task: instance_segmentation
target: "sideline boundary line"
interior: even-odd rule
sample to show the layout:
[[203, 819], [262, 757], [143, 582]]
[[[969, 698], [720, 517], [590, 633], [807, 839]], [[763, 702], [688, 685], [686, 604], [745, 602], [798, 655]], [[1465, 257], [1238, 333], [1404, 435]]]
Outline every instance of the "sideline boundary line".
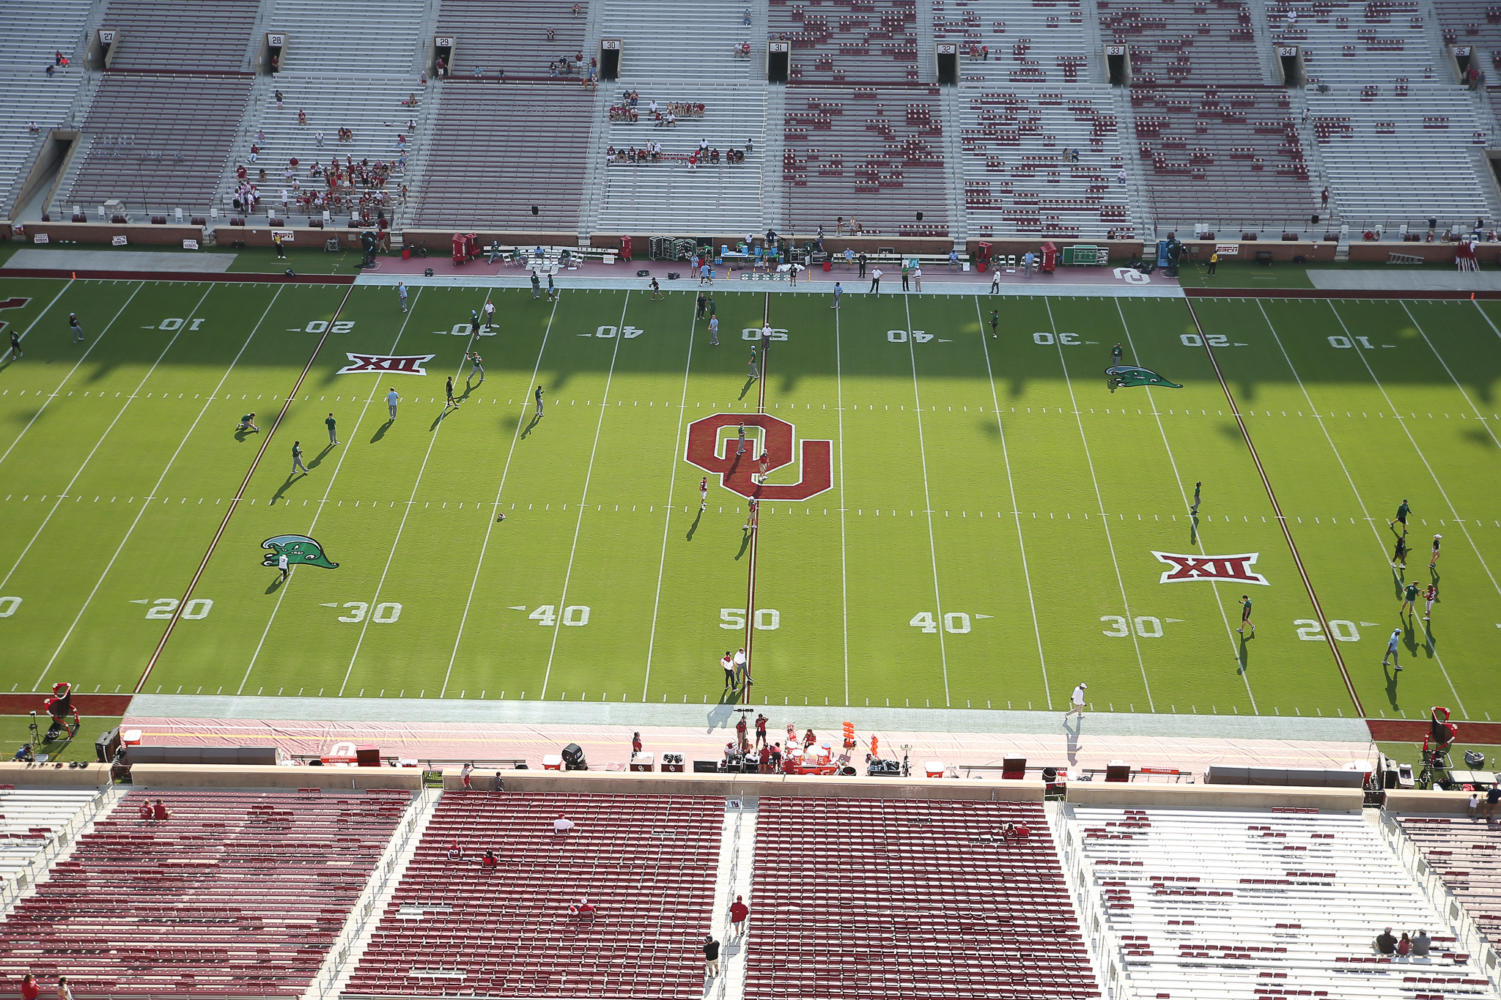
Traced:
[[[1264, 467], [1234, 396], [1190, 300], [1184, 300], [1199, 336], [1201, 344], [1211, 364], [1253, 461], [1306, 592], [1323, 631], [1324, 637], [1346, 686], [1347, 692], [1360, 717], [1366, 714], [1313, 585]], [[1258, 307], [1275, 338], [1275, 330], [1259, 301]], [[1288, 360], [1290, 370], [1297, 374]]]
[[270, 443], [312, 367], [331, 335], [331, 331], [354, 289], [354, 285], [350, 284], [293, 386], [285, 398], [283, 405], [264, 435], [261, 445], [251, 462], [234, 496], [230, 498], [226, 512], [209, 543], [201, 560], [165, 627], [136, 684], [133, 693], [141, 693], [181, 617], [182, 612], [203, 574], [265, 453]]

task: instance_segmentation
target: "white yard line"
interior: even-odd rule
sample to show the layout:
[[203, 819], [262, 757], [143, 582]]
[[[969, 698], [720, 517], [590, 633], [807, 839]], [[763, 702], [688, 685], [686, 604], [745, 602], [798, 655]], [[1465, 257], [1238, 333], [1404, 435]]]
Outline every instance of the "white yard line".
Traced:
[[[518, 419], [508, 451], [494, 500], [489, 510], [486, 529], [457, 632], [441, 688], [438, 697], [444, 697], [448, 686], [475, 593], [491, 535], [499, 513], [499, 507], [511, 463], [526, 419]], [[537, 378], [545, 351], [560, 297], [554, 301], [527, 387], [538, 384]], [[523, 390], [523, 415], [528, 398]]]
[[935, 594], [935, 603], [946, 708], [951, 704], [944, 635], [945, 630], [936, 553], [936, 546], [926, 462], [921, 400], [918, 382], [917, 364], [913, 340], [910, 307], [910, 300], [903, 296], [908, 332], [907, 340], [912, 370], [912, 380], [919, 441], [919, 456], [923, 473], [924, 505], [930, 544], [930, 558]]
[[[1128, 621], [1134, 622], [1122, 575], [1110, 531], [1108, 518], [1103, 501], [1103, 495], [1095, 472], [1079, 407], [1068, 372], [1067, 364], [1061, 344], [1057, 337], [1057, 326], [1052, 314], [1049, 298], [1043, 300], [1048, 313], [1050, 326], [1058, 352], [1066, 386], [1068, 390], [1099, 507], [1098, 513], [1105, 533], [1124, 607]], [[1130, 631], [1150, 710], [1156, 712], [1136, 631], [1133, 627]]]
[[[1464, 535], [1475, 554], [1479, 563], [1499, 595], [1501, 595], [1501, 588], [1469, 532], [1464, 519], [1460, 516], [1426, 457], [1425, 452], [1418, 444], [1407, 426], [1407, 419], [1398, 410], [1361, 350], [1357, 349], [1353, 352], [1359, 359], [1383, 397], [1423, 465], [1432, 479], [1444, 503], [1449, 509], [1455, 524]], [[1334, 300], [1329, 300], [1330, 309], [1346, 335], [1353, 337], [1334, 305]]]
[[1051, 694], [1035, 600], [1022, 532], [1021, 519], [1009, 458], [1009, 453], [997, 394], [995, 388], [992, 365], [985, 339], [985, 324], [981, 309], [980, 298], [976, 295], [975, 300], [980, 339], [987, 369], [987, 381], [989, 385], [998, 431], [1018, 541], [1018, 552], [1021, 558], [1029, 606], [1044, 684], [1044, 693], [1048, 709], [1053, 710]]
[[[141, 281], [109, 322], [100, 332], [98, 336], [88, 340], [86, 349], [42, 405], [22, 429], [12, 439], [0, 458], [0, 465], [5, 461], [20, 441], [35, 423], [68, 381], [88, 358], [92, 351], [146, 283]], [[40, 322], [72, 284], [71, 280], [28, 327], [23, 339]]]
[[[397, 551], [406, 524], [415, 505], [415, 498], [433, 449], [439, 437], [449, 412], [445, 402], [444, 415], [430, 433], [429, 443], [405, 504], [400, 522], [370, 604], [370, 613], [364, 616], [357, 641], [338, 692], [340, 696], [344, 694], [378, 604], [380, 595]], [[455, 371], [455, 376], [461, 373], [468, 359], [462, 357]], [[408, 309], [408, 319], [412, 314], [414, 309]]]
[[[36, 681], [35, 690], [41, 689], [53, 666], [111, 571], [140, 521], [152, 506], [149, 501], [155, 497], [181, 452], [209, 409], [217, 400], [217, 395], [258, 332], [286, 285], [281, 285], [276, 291], [210, 394], [205, 399], [193, 421], [180, 438], [179, 443], [147, 495], [141, 503], [137, 514], [133, 520]], [[196, 307], [186, 318], [191, 321], [197, 311]]]
[[[558, 604], [559, 622], [555, 624], [546, 667], [539, 697], [545, 698], [556, 651], [558, 636], [562, 630], [561, 617], [564, 608], [584, 516], [600, 434], [607, 409], [615, 362], [617, 358], [620, 344], [625, 338], [618, 334], [613, 340], [612, 354], [608, 371], [584, 484], [578, 507], [578, 513], [562, 590]], [[627, 290], [616, 330], [623, 329], [631, 292]]]
[[[1157, 424], [1185, 508], [1192, 506], [1184, 482], [1179, 472], [1171, 446], [1153, 396], [1151, 386], [1146, 386], [1146, 395], [1151, 404], [1151, 412]], [[1234, 658], [1240, 663], [1240, 643], [1220, 595], [1218, 582], [1210, 581], [1216, 603], [1219, 608]], [[1127, 342], [1131, 349], [1133, 359], [1142, 357], [1135, 346], [1120, 300], [1116, 298], [1118, 313]], [[1239, 670], [1254, 713], [1260, 714], [1246, 671]], [[1193, 537], [1200, 554], [1207, 554], [1200, 532], [1194, 526]]]
[[1501, 329], [1491, 319], [1482, 307], [1480, 302], [1471, 298], [1471, 303], [1478, 313], [1496, 335], [1499, 338], [1501, 338]]
[[[110, 423], [101, 434], [69, 482], [58, 495], [52, 507], [27, 544], [4, 577], [0, 579], [0, 588], [5, 588], [59, 507], [69, 495], [73, 487], [84, 472], [93, 458], [156, 369], [181, 334], [182, 328], [178, 329], [138, 383], [125, 398]], [[201, 297], [198, 306], [203, 302]], [[195, 305], [194, 312], [199, 308]]]
[[1475, 415], [1480, 418], [1480, 422], [1494, 443], [1501, 448], [1501, 442], [1467, 392], [1429, 338], [1406, 304], [1402, 302], [1402, 307], [1415, 328], [1430, 349]]
[[[693, 349], [696, 333], [696, 308], [690, 322], [690, 331], [679, 410], [679, 416], [669, 463], [667, 501], [657, 579], [649, 635], [642, 700], [646, 700], [649, 688], [650, 674], [659, 609], [662, 583], [665, 572], [665, 562], [673, 505], [673, 488], [678, 471], [678, 463], [682, 460], [679, 448], [681, 443]], [[754, 615], [754, 609], [747, 609], [747, 616]]]
[[[1270, 332], [1310, 409], [1334, 456], [1359, 507], [1363, 510], [1369, 509], [1329, 432], [1317, 407], [1295, 367], [1265, 309], [1258, 300], [1257, 305]], [[1461, 699], [1436, 650], [1429, 646], [1462, 714], [1466, 714]], [[1385, 542], [1374, 521], [1367, 516], [1366, 521], [1378, 549], [1385, 561], [1388, 552]], [[1392, 574], [1400, 583], [1400, 578], [1393, 568]]]
[[[380, 379], [373, 379], [370, 392], [359, 414], [350, 430], [350, 437], [340, 444], [340, 454], [328, 479], [321, 499], [308, 526], [307, 534], [311, 536], [325, 507], [344, 460], [350, 451], [345, 445], [352, 440], [380, 388]], [[243, 694], [249, 678], [267, 639], [285, 595], [292, 585], [295, 577], [292, 573], [279, 589], [273, 607], [250, 659], [236, 694]], [[406, 329], [407, 324], [415, 313], [423, 290], [419, 286], [388, 353], [394, 353]]]
[[843, 421], [842, 372], [840, 311], [836, 309], [835, 324], [836, 402], [838, 464], [836, 472], [839, 483], [839, 495], [838, 508], [840, 528], [841, 563], [841, 618], [843, 649], [843, 666], [845, 705], [850, 704], [849, 687], [849, 674], [850, 664], [849, 649], [846, 529], [847, 496], [844, 484]]

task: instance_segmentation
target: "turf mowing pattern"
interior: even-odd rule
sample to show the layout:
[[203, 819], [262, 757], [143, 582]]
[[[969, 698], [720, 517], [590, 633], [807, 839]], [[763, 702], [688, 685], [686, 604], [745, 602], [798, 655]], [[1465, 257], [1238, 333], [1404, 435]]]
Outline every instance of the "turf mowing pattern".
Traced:
[[[1498, 391], [1501, 307], [1468, 301], [1046, 298], [847, 293], [836, 312], [827, 293], [770, 294], [715, 287], [721, 346], [711, 346], [691, 293], [565, 291], [554, 304], [525, 290], [493, 289], [499, 332], [478, 338], [488, 377], [466, 387], [469, 312], [485, 301], [485, 289], [413, 288], [405, 315], [392, 289], [335, 285], [3, 279], [1, 320], [26, 333], [24, 359], [0, 365], [0, 654], [4, 691], [31, 691], [64, 674], [82, 691], [718, 703], [724, 649], [752, 647], [755, 703], [1060, 710], [1083, 679], [1095, 710], [1421, 718], [1433, 703], [1482, 721], [1501, 712], [1501, 696], [1483, 679], [1501, 622]], [[707, 511], [699, 512], [700, 467], [687, 460], [694, 422], [722, 414], [748, 414], [747, 464], [760, 452], [756, 414], [793, 425], [793, 448], [767, 476], [768, 493], [816, 477], [801, 448], [829, 441], [831, 488], [806, 500], [763, 499], [757, 531], [745, 532], [746, 503], [711, 473]], [[1406, 578], [1427, 584], [1431, 535], [1444, 534], [1433, 622], [1399, 617], [1389, 521], [1403, 496], [1413, 503]], [[1160, 581], [1173, 568], [1153, 552], [1200, 557], [1252, 554], [1267, 583]], [[290, 532], [314, 536], [339, 568], [296, 567], [285, 585], [262, 563], [262, 540]], [[340, 373], [353, 355], [429, 355], [425, 375]], [[1108, 388], [1103, 373], [1119, 340], [1125, 359], [1184, 386]], [[746, 378], [749, 349], [767, 313], [776, 332], [761, 380]], [[1391, 629], [1400, 628], [1401, 675], [1380, 666]], [[1239, 634], [1241, 593], [1254, 599], [1255, 639]], [[289, 478], [291, 442], [300, 439], [310, 473]], [[734, 456], [736, 418], [718, 432], [719, 455]], [[78, 311], [89, 341], [69, 343], [67, 312]], [[235, 435], [238, 416], [253, 409], [262, 433]], [[452, 374], [461, 405], [445, 414], [442, 382]], [[402, 396], [398, 419], [388, 422], [384, 396], [393, 385]], [[328, 448], [324, 417], [333, 411], [342, 444]], [[1198, 522], [1188, 513], [1196, 480], [1204, 483]], [[533, 419], [535, 385], [543, 385], [547, 415]]]

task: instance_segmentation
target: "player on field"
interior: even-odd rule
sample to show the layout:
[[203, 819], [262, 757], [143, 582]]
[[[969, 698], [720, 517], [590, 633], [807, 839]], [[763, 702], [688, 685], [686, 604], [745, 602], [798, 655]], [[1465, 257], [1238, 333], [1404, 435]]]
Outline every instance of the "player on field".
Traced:
[[237, 427], [237, 432], [244, 432], [246, 431], [259, 432], [260, 428], [254, 423], [255, 415], [253, 411], [242, 416]]
[[831, 309], [836, 310], [839, 308], [840, 299], [842, 295], [842, 286], [837, 280], [832, 293], [832, 302]]
[[446, 395], [445, 410], [449, 408], [457, 408], [459, 404], [454, 397], [453, 376], [449, 376], [446, 381], [445, 391]]
[[773, 330], [768, 318], [764, 323], [760, 335], [760, 349], [764, 357], [772, 340]]
[[309, 472], [302, 460], [302, 450], [300, 446], [300, 441], [295, 441], [292, 450], [292, 458], [293, 462], [292, 471], [294, 475], [299, 469], [305, 474]]
[[1408, 501], [1405, 497], [1401, 502], [1397, 510], [1394, 520], [1389, 521], [1389, 528], [1399, 522], [1402, 526], [1402, 533], [1405, 535], [1407, 531], [1407, 519], [1412, 510]]
[[470, 334], [471, 338], [477, 337], [479, 333], [481, 323], [478, 311], [471, 309]]
[[747, 520], [743, 530], [748, 531], [753, 531], [757, 528], [759, 511], [758, 502], [755, 498], [749, 498], [747, 502], [747, 507], [748, 511]]
[[1400, 570], [1405, 570], [1405, 560], [1408, 550], [1405, 539], [1405, 531], [1404, 534], [1397, 539], [1394, 549], [1392, 564]]
[[1120, 342], [1116, 342], [1111, 351], [1112, 366], [1121, 366], [1123, 358], [1123, 350]]
[[752, 344], [748, 362], [748, 376], [751, 380], [760, 378], [757, 361], [757, 350], [756, 345]]
[[1419, 593], [1419, 584], [1415, 581], [1408, 583], [1403, 592], [1403, 599], [1399, 609], [1399, 618], [1406, 614], [1410, 614], [1411, 609], [1413, 609]]
[[998, 329], [999, 315], [998, 310], [993, 309], [990, 315], [990, 325], [992, 332], [992, 338], [995, 339], [998, 335]]
[[746, 437], [743, 421], [738, 427], [737, 432], [737, 445], [736, 456], [738, 457], [744, 454]]
[[718, 334], [719, 326], [719, 321], [716, 315], [710, 318], [708, 325], [711, 341], [711, 346], [719, 346]]
[[73, 343], [81, 343], [86, 339], [80, 323], [75, 313], [69, 313], [69, 326], [72, 333], [72, 339]]
[[661, 290], [658, 280], [653, 276], [649, 284], [653, 300], [660, 300], [665, 297]]
[[1398, 650], [1401, 633], [1401, 628], [1394, 628], [1389, 638], [1386, 651], [1382, 663], [1383, 669], [1387, 664], [1388, 658], [1396, 664], [1395, 669], [1398, 673], [1403, 669], [1398, 661]]
[[544, 414], [543, 386], [538, 385], [535, 390], [534, 394], [536, 403], [536, 418], [541, 418]]
[[330, 442], [330, 446], [335, 446], [339, 444], [337, 437], [337, 424], [333, 413], [331, 411], [325, 421], [329, 436]]
[[1200, 505], [1201, 481], [1196, 481], [1192, 506], [1191, 507], [1191, 514], [1196, 515]]
[[707, 477], [701, 477], [699, 485], [699, 489], [701, 500], [700, 511], [706, 510], [707, 504], [707, 498], [708, 486]]
[[493, 300], [487, 298], [484, 304], [483, 311], [484, 324], [488, 329], [493, 323], [496, 306]]
[[1422, 619], [1426, 622], [1431, 619], [1431, 609], [1438, 597], [1438, 589], [1436, 584], [1430, 584], [1424, 593], [1425, 607], [1425, 612]]
[[1241, 596], [1242, 610], [1242, 625], [1236, 630], [1244, 635], [1245, 626], [1249, 624], [1251, 628], [1251, 635], [1254, 636], [1255, 630], [1255, 624], [1251, 621], [1252, 611], [1252, 602], [1248, 595], [1244, 594]]
[[1430, 571], [1434, 570], [1440, 557], [1440, 545], [1442, 534], [1435, 534], [1432, 544], [1430, 562], [1429, 567]]
[[759, 460], [759, 484], [764, 485], [768, 473], [769, 461], [769, 454], [763, 447]]
[[727, 650], [724, 656], [720, 662], [724, 673], [724, 685], [722, 692], [735, 690], [735, 670], [732, 651]]
[[701, 292], [697, 294], [696, 303], [696, 318], [701, 319], [705, 317], [707, 305], [707, 297], [705, 293]]
[[12, 361], [19, 360], [23, 355], [20, 335], [18, 331], [12, 330], [10, 334], [10, 349]]
[[407, 287], [404, 282], [400, 282], [397, 288], [402, 313], [408, 312], [408, 292]]
[[550, 271], [547, 281], [547, 294], [549, 302], [556, 301], [558, 290], [554, 282], [554, 275]]
[[471, 362], [472, 367], [466, 379], [466, 384], [471, 380], [476, 372], [479, 374], [481, 385], [485, 379], [485, 372], [483, 358], [477, 351], [472, 351], [466, 354], [466, 359]]

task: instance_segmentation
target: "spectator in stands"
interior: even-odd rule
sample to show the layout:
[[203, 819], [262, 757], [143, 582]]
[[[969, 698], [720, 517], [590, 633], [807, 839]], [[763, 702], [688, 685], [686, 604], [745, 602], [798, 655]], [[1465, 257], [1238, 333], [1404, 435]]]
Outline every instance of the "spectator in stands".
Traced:
[[719, 942], [709, 933], [705, 938], [702, 947], [706, 962], [706, 975], [711, 978], [719, 972]]
[[447, 858], [451, 861], [462, 861], [464, 857], [464, 853], [457, 836], [455, 836], [452, 841], [450, 847], [447, 852]]
[[1380, 954], [1389, 956], [1395, 954], [1397, 945], [1397, 938], [1393, 935], [1390, 927], [1386, 927], [1383, 932], [1376, 937], [1374, 944], [1376, 949]]
[[503, 774], [497, 770], [492, 780], [492, 792], [497, 793], [504, 791]]
[[57, 996], [57, 1000], [74, 1000], [73, 993], [66, 976], [61, 976], [58, 981]]
[[48, 64], [45, 68], [45, 74], [50, 77], [54, 75], [55, 69], [54, 65]]
[[28, 132], [31, 134], [38, 134], [40, 130], [39, 124], [34, 120], [28, 121]]
[[438, 56], [435, 63], [435, 76], [440, 79], [445, 78], [448, 74], [448, 69], [446, 61], [442, 56]]
[[588, 901], [587, 897], [581, 897], [579, 903], [569, 905], [569, 911], [570, 915], [582, 917], [592, 917], [596, 910], [596, 907]]
[[1328, 186], [1325, 186], [1322, 190], [1320, 195], [1321, 201], [1321, 208], [1327, 208], [1330, 198], [1330, 190]]
[[21, 986], [21, 992], [22, 1000], [38, 1000], [41, 990], [40, 986], [37, 982], [33, 974], [27, 973], [23, 978]]
[[1480, 796], [1478, 792], [1472, 792], [1469, 798], [1467, 805], [1468, 815], [1473, 819], [1478, 819], [1480, 816]]
[[139, 818], [144, 821], [151, 821], [153, 818], [153, 810], [149, 799], [142, 802], [138, 812]]
[[492, 849], [487, 849], [482, 857], [480, 862], [483, 868], [492, 869], [498, 867], [498, 859]]
[[274, 91], [274, 98], [278, 108], [282, 108], [284, 101], [284, 94], [278, 89]]
[[307, 122], [307, 117], [304, 109], [299, 109], [297, 115], [299, 124], [304, 126]]
[[575, 828], [575, 823], [564, 816], [560, 814], [553, 822], [555, 834], [566, 834]]
[[462, 787], [466, 792], [472, 790], [472, 774], [474, 767], [473, 762], [467, 762], [462, 766], [461, 773], [461, 779]]
[[1428, 957], [1430, 952], [1431, 940], [1426, 929], [1420, 929], [1411, 941], [1412, 946], [1411, 950], [1413, 957]]
[[155, 802], [153, 808], [153, 820], [159, 822], [164, 822], [170, 818], [170, 813], [162, 799], [158, 798]]
[[743, 935], [745, 928], [745, 921], [750, 911], [748, 907], [743, 901], [743, 896], [737, 894], [736, 901], [729, 907], [729, 913], [731, 924], [731, 936], [737, 937]]
[[1486, 792], [1486, 800], [1485, 815], [1488, 821], [1493, 817], [1498, 802], [1501, 802], [1501, 785], [1494, 785]]
[[1405, 958], [1411, 954], [1411, 941], [1407, 932], [1404, 931], [1401, 936], [1396, 946], [1396, 952], [1397, 956]]
[[546, 39], [552, 42], [555, 38], [555, 29], [551, 27], [547, 27], [545, 31]]

